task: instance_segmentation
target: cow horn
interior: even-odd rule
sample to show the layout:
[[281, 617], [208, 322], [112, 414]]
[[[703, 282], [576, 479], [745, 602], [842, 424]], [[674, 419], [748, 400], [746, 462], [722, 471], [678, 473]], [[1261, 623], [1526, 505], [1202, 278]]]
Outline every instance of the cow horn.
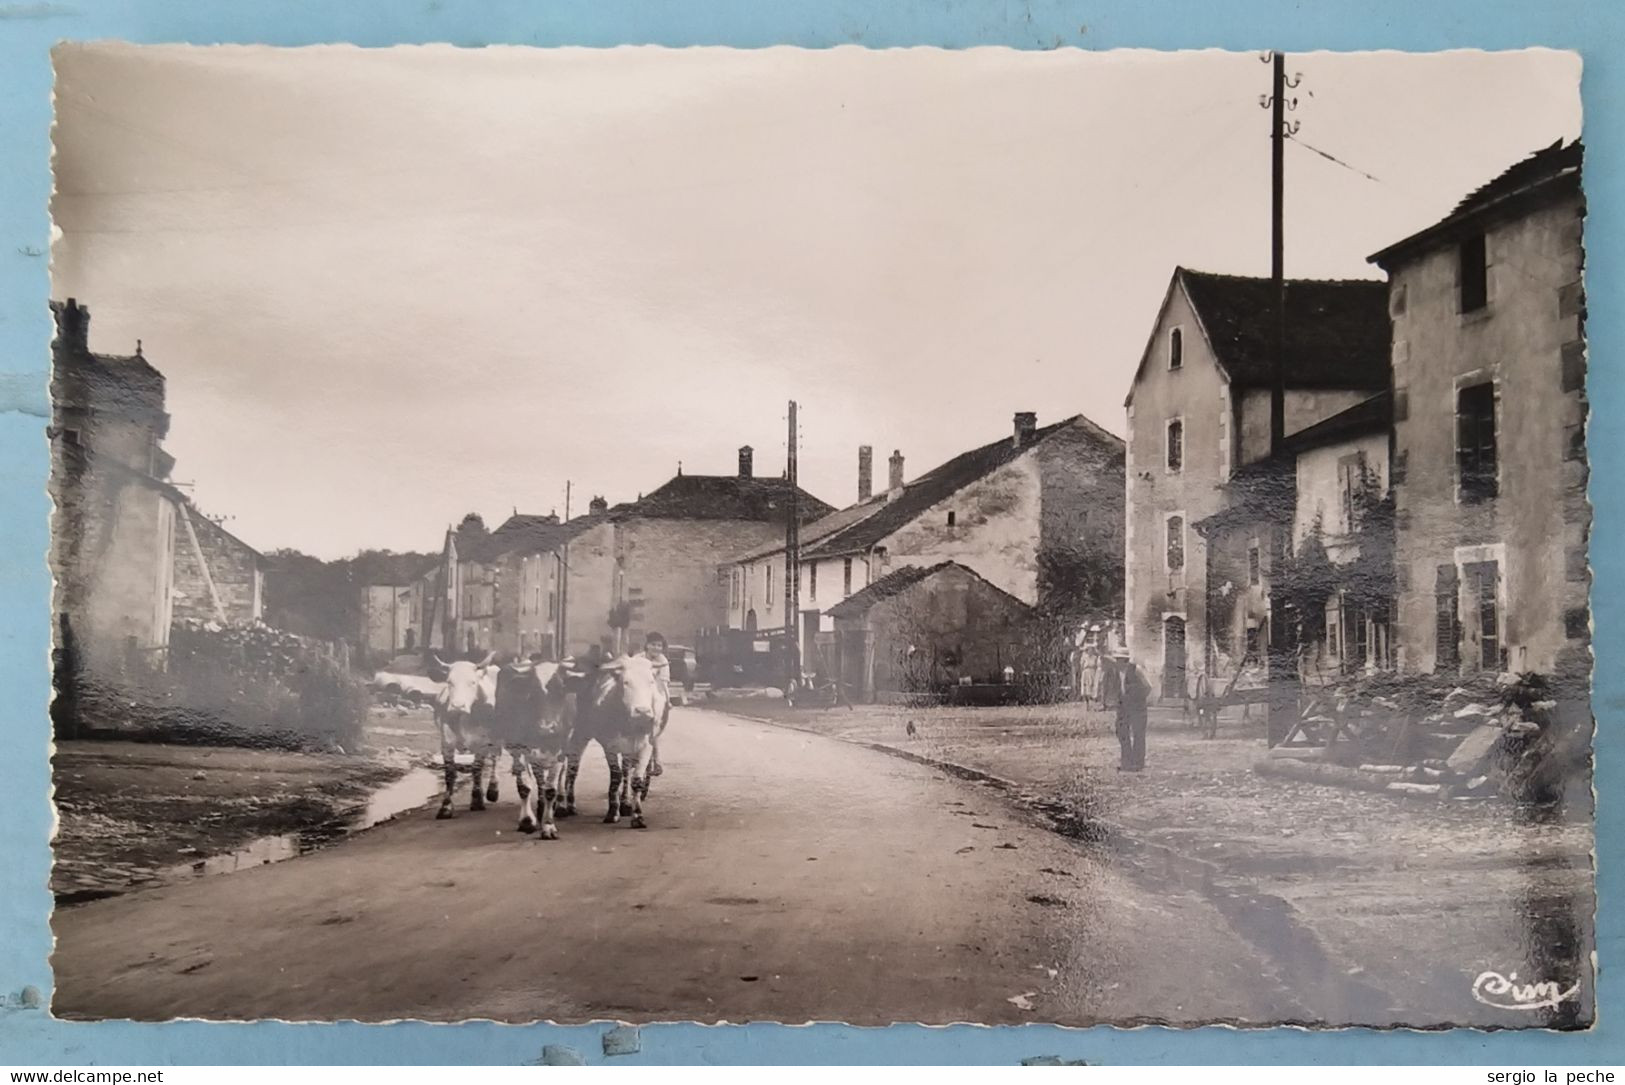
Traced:
[[526, 660], [511, 662], [509, 665], [510, 669], [517, 673], [531, 673], [536, 669], [536, 665]]
[[449, 665], [439, 658], [437, 654], [431, 653], [431, 657], [440, 668], [449, 670]]
[[482, 669], [490, 665], [495, 658], [496, 653], [493, 651], [489, 651], [477, 666]]

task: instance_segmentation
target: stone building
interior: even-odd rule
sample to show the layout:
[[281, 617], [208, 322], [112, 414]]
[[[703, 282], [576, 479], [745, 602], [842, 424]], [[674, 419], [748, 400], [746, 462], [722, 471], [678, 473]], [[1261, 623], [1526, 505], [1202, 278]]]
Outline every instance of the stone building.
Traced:
[[[1289, 615], [1297, 624], [1295, 643], [1301, 644], [1300, 665], [1308, 681], [1387, 669], [1395, 662], [1392, 629], [1392, 529], [1386, 501], [1390, 493], [1389, 438], [1391, 423], [1391, 394], [1383, 392], [1287, 437], [1281, 456], [1290, 462], [1295, 502], [1288, 560], [1316, 566], [1315, 589], [1295, 601], [1306, 613]], [[1204, 543], [1209, 672], [1221, 690], [1235, 681], [1243, 687], [1262, 686], [1271, 617], [1272, 556], [1270, 539], [1278, 513], [1258, 480], [1269, 480], [1274, 463], [1268, 458], [1238, 467], [1221, 489], [1221, 511], [1191, 524]]]
[[1397, 628], [1399, 666], [1411, 672], [1537, 671], [1571, 676], [1589, 674], [1588, 537], [1583, 261], [1582, 147], [1559, 142], [1520, 162], [1466, 197], [1441, 221], [1371, 256], [1390, 276], [1388, 303], [1392, 319]]
[[[1100, 595], [1099, 604], [1114, 610], [1120, 583], [1123, 521], [1123, 443], [1081, 415], [1039, 429], [1035, 413], [1015, 413], [1011, 435], [959, 455], [911, 482], [905, 480], [903, 455], [891, 454], [887, 488], [871, 494], [869, 448], [860, 449], [858, 502], [803, 528], [799, 568], [801, 610], [797, 632], [805, 669], [816, 669], [815, 651], [833, 649], [835, 627], [829, 610], [905, 564], [930, 568], [952, 560], [1029, 606], [1065, 611], [1088, 607], [1090, 592]], [[781, 635], [785, 625], [783, 587], [785, 548], [780, 539], [737, 560], [729, 574], [728, 627], [760, 637]]]
[[[739, 553], [783, 536], [792, 490], [783, 478], [754, 478], [749, 448], [740, 450], [740, 471], [734, 476], [679, 475], [634, 501], [612, 507], [602, 498], [593, 498], [587, 514], [561, 524], [556, 516], [517, 514], [491, 533], [473, 513], [447, 535], [442, 558], [419, 582], [426, 601], [420, 639], [428, 647], [463, 655], [495, 652], [551, 655], [581, 653], [596, 643], [607, 651], [640, 645], [647, 632], [661, 631], [671, 644], [695, 644], [703, 628], [720, 626], [727, 615], [727, 582], [717, 574]], [[805, 520], [829, 513], [829, 505], [800, 490], [797, 504]]]
[[361, 589], [361, 628], [358, 642], [365, 656], [374, 661], [386, 660], [400, 653], [415, 651], [419, 645], [418, 634], [420, 599], [419, 586], [415, 583], [401, 584], [368, 584]]
[[262, 554], [190, 505], [183, 505], [177, 512], [174, 530], [174, 616], [229, 625], [253, 624], [263, 617], [265, 560]]
[[[1204, 539], [1191, 527], [1226, 508], [1226, 484], [1237, 470], [1270, 456], [1270, 389], [1269, 344], [1273, 293], [1269, 279], [1210, 274], [1177, 267], [1161, 304], [1126, 401], [1128, 415], [1125, 632], [1131, 655], [1161, 697], [1182, 697], [1196, 669], [1217, 675], [1225, 657], [1217, 653], [1208, 623], [1208, 558]], [[1360, 403], [1388, 387], [1388, 326], [1386, 288], [1382, 282], [1289, 280], [1286, 285], [1285, 430], [1296, 434]]]
[[833, 674], [849, 698], [862, 701], [885, 700], [894, 695], [940, 692], [965, 682], [1000, 683], [1009, 674], [1024, 672], [1032, 655], [1028, 626], [1034, 613], [1030, 606], [960, 563], [947, 561], [928, 567], [906, 565], [895, 568], [829, 610], [835, 644]]
[[160, 445], [169, 428], [163, 375], [144, 359], [138, 344], [133, 356], [94, 354], [88, 347], [89, 311], [71, 299], [51, 303], [56, 320], [52, 381], [52, 560], [57, 579], [56, 605], [61, 634], [69, 640], [80, 664], [107, 671], [134, 665], [161, 666], [173, 616], [176, 523], [186, 504], [184, 496], [167, 480], [174, 461]]
[[[783, 542], [789, 518], [792, 488], [786, 479], [753, 475], [751, 449], [740, 449], [738, 474], [731, 476], [679, 475], [637, 501], [610, 509], [608, 516], [614, 527], [612, 607], [624, 607], [626, 642], [638, 645], [647, 631], [660, 631], [670, 642], [696, 645], [703, 631], [727, 625], [731, 600], [730, 570], [741, 555]], [[830, 505], [797, 488], [795, 505], [802, 524], [814, 522], [834, 511]]]

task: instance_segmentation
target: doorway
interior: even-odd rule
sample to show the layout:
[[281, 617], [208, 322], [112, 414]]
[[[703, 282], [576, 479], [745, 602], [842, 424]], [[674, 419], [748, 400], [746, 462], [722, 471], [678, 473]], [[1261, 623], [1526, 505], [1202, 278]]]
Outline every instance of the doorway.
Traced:
[[1165, 698], [1183, 699], [1186, 694], [1186, 622], [1184, 618], [1175, 616], [1164, 620], [1164, 652], [1161, 696]]

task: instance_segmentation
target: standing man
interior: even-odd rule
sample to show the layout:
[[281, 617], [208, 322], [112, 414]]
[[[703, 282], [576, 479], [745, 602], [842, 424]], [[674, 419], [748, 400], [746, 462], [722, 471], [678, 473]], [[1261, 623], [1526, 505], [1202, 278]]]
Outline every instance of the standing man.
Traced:
[[644, 654], [653, 664], [657, 687], [662, 694], [664, 707], [661, 720], [656, 728], [650, 770], [651, 777], [661, 775], [664, 769], [659, 759], [658, 738], [663, 732], [669, 719], [671, 703], [670, 694], [670, 663], [665, 653], [667, 645], [664, 637], [659, 632], [650, 632], [645, 639]]
[[1147, 720], [1147, 708], [1150, 686], [1131, 659], [1122, 656], [1116, 669], [1120, 675], [1121, 689], [1117, 709], [1117, 730], [1121, 751], [1120, 771], [1133, 772], [1143, 771], [1145, 760], [1145, 743]]

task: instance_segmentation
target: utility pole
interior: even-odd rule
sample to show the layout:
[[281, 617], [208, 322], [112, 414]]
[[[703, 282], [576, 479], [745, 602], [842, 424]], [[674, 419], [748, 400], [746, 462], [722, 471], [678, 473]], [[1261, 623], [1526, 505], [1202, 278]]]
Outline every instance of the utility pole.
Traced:
[[1285, 740], [1299, 720], [1298, 678], [1289, 610], [1281, 582], [1292, 548], [1296, 479], [1285, 445], [1285, 419], [1287, 290], [1284, 274], [1284, 139], [1297, 129], [1296, 121], [1289, 130], [1284, 113], [1297, 103], [1286, 98], [1287, 89], [1297, 86], [1300, 77], [1286, 79], [1284, 54], [1276, 50], [1268, 56], [1272, 63], [1272, 88], [1267, 102], [1271, 115], [1272, 202], [1271, 207], [1271, 291], [1272, 303], [1270, 345], [1271, 392], [1269, 466], [1264, 484], [1267, 488], [1265, 508], [1269, 523], [1271, 569], [1270, 574], [1267, 668], [1269, 691], [1267, 742], [1272, 748]]
[[788, 403], [788, 432], [786, 477], [789, 489], [787, 505], [786, 548], [784, 591], [785, 623], [790, 689], [799, 684], [801, 665], [797, 625], [799, 621], [799, 521], [797, 467], [797, 404], [793, 400]]
[[569, 529], [572, 483], [567, 479], [564, 512], [565, 533], [558, 562], [559, 566], [559, 590], [556, 617], [557, 628], [554, 653], [555, 661], [563, 659], [568, 653], [567, 637], [568, 631], [568, 593], [570, 568], [569, 561]]

